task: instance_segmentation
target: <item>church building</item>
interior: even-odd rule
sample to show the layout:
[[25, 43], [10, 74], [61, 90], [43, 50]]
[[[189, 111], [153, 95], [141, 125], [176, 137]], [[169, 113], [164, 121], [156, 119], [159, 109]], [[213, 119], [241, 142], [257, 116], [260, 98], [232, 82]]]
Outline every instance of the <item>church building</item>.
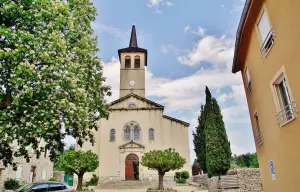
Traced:
[[[158, 179], [157, 171], [147, 169], [140, 164], [143, 154], [152, 150], [162, 150], [170, 148], [174, 148], [187, 162], [182, 169], [191, 172], [190, 159], [189, 139], [188, 132], [189, 123], [164, 115], [164, 106], [145, 98], [145, 69], [147, 65], [147, 60], [148, 54], [147, 50], [139, 47], [138, 45], [135, 26], [133, 24], [132, 29], [129, 47], [118, 50], [120, 65], [120, 98], [110, 103], [111, 112], [108, 120], [102, 118], [98, 123], [99, 130], [95, 133], [95, 142], [94, 146], [88, 143], [83, 144], [83, 150], [91, 150], [99, 156], [99, 167], [95, 172], [85, 176], [89, 177], [93, 174], [99, 175], [100, 180], [133, 180]], [[176, 171], [171, 171], [165, 174], [165, 179], [172, 179]]]

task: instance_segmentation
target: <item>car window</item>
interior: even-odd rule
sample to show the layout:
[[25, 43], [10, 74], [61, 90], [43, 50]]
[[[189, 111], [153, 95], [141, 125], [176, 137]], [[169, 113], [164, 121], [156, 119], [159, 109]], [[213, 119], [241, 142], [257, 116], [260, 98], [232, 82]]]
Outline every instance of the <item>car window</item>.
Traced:
[[38, 184], [32, 188], [32, 191], [37, 192], [44, 192], [48, 191], [48, 184], [46, 183], [40, 183], [42, 184]]
[[31, 191], [29, 190], [35, 186], [37, 185], [35, 183], [31, 183], [31, 184], [26, 185], [16, 190], [18, 192], [24, 192]]
[[50, 183], [49, 191], [58, 191], [66, 189], [66, 186], [60, 183]]

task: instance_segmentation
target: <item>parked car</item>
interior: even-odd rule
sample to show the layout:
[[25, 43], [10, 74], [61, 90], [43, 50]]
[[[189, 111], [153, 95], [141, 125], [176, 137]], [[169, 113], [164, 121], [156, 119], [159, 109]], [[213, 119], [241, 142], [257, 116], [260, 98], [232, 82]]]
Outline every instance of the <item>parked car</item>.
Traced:
[[32, 183], [28, 185], [22, 187], [16, 190], [16, 192], [46, 192], [50, 191], [63, 192], [74, 192], [74, 190], [69, 186], [65, 183], [59, 182], [42, 182], [38, 183]]

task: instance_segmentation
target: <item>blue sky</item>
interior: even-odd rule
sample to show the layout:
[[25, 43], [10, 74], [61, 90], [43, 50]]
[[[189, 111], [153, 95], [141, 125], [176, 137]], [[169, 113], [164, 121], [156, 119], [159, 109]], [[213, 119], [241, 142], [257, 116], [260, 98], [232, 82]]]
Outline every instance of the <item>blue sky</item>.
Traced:
[[254, 143], [245, 95], [240, 74], [232, 74], [231, 69], [234, 46], [235, 34], [245, 0], [190, 0], [186, 1], [180, 0], [98, 0], [94, 2], [98, 12], [97, 20], [92, 25], [99, 40], [100, 56], [104, 64], [104, 75], [107, 79], [107, 83], [112, 86], [113, 94], [109, 101], [119, 98], [119, 64], [117, 50], [128, 46], [132, 23], [136, 25], [139, 47], [148, 49], [148, 65], [146, 75], [146, 94], [148, 98], [164, 105], [166, 114], [186, 121], [192, 124], [189, 129], [190, 137], [191, 158], [195, 157], [192, 142], [192, 132], [197, 124], [197, 118], [201, 104], [205, 101], [204, 89], [206, 85], [210, 88], [213, 95], [218, 101], [221, 107], [233, 154], [238, 154], [255, 151]]

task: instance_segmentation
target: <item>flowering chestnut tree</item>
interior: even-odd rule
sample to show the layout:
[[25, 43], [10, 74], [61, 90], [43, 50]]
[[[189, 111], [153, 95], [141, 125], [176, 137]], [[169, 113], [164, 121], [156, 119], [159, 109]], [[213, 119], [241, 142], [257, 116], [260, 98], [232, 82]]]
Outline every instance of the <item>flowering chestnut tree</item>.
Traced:
[[[97, 38], [93, 36], [93, 30], [90, 23], [95, 20], [96, 10], [90, 0], [2, 0], [0, 4], [0, 159], [6, 165], [13, 164], [13, 156], [24, 157], [28, 162], [30, 159], [28, 149], [33, 147], [38, 158], [46, 150], [50, 156], [53, 161], [64, 148], [63, 138], [67, 135], [73, 136], [81, 146], [85, 140], [94, 143], [93, 130], [97, 130], [96, 121], [108, 117], [108, 107], [105, 102], [104, 97], [111, 94], [110, 89], [105, 83], [102, 74], [102, 66], [98, 57]], [[18, 144], [16, 149], [12, 143]], [[64, 132], [62, 132], [62, 125], [64, 125]]]

